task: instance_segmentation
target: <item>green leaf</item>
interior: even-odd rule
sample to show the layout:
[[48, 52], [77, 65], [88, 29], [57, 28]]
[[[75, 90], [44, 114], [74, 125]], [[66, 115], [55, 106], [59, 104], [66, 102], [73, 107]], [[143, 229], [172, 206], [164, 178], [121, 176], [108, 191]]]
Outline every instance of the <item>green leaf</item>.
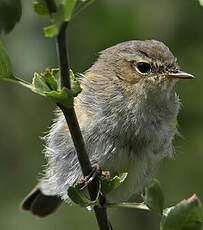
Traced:
[[161, 221], [160, 225], [160, 229], [163, 230], [197, 230], [201, 229], [201, 224], [203, 220], [203, 209], [201, 203], [196, 195], [193, 195], [193, 196], [187, 199], [180, 202], [176, 205], [172, 207], [165, 210], [164, 209], [164, 214]]
[[164, 206], [164, 196], [161, 187], [160, 183], [157, 179], [153, 179], [151, 184], [145, 188], [145, 195], [143, 196], [144, 202], [150, 209], [160, 214], [162, 214]]
[[2, 42], [0, 40], [0, 80], [4, 80], [13, 81], [13, 82], [18, 83], [26, 87], [31, 89], [32, 87], [30, 83], [25, 81], [24, 80], [17, 77], [12, 73], [12, 67], [10, 59], [4, 47], [3, 46]]
[[74, 17], [76, 12], [77, 15], [79, 12], [92, 2], [95, 0], [92, 0], [82, 1], [82, 3], [80, 7], [79, 6], [75, 13], [74, 11], [75, 7], [77, 2], [77, 0], [57, 0], [56, 3], [57, 9], [55, 13], [52, 13], [50, 16], [49, 14], [46, 6], [44, 0], [37, 0], [34, 2], [34, 6], [35, 12], [39, 14], [40, 15], [47, 16], [49, 15], [51, 20], [52, 25], [48, 26], [44, 28], [45, 37], [51, 37], [56, 36], [59, 32], [61, 26], [64, 21], [68, 22], [69, 21], [70, 21], [74, 13]]
[[70, 70], [71, 84], [71, 89], [73, 93], [73, 97], [75, 97], [82, 91], [82, 87], [81, 89], [80, 84], [76, 79], [74, 73], [73, 74], [72, 70]]
[[74, 186], [72, 186], [68, 188], [68, 195], [74, 203], [75, 203], [83, 207], [86, 207], [91, 205], [92, 203], [92, 201], [86, 196], [84, 192], [80, 190], [76, 187]]
[[72, 108], [74, 104], [72, 91], [71, 90], [66, 88], [62, 88], [62, 90], [58, 91], [54, 91], [46, 92], [45, 94], [49, 97], [56, 103], [62, 105], [66, 108]]
[[45, 38], [46, 37], [52, 37], [57, 35], [59, 31], [59, 28], [55, 25], [49, 25], [51, 26], [44, 27]]
[[60, 85], [60, 81], [59, 83], [60, 79], [59, 72], [59, 68], [52, 68], [51, 70], [56, 80], [58, 85]]
[[121, 173], [117, 175], [112, 178], [109, 178], [105, 176], [101, 176], [102, 188], [102, 192], [105, 194], [107, 194], [112, 191], [119, 187], [125, 180], [127, 177], [128, 173]]
[[43, 16], [49, 16], [49, 12], [46, 4], [44, 0], [37, 0], [33, 2], [33, 6], [34, 10], [38, 15]]
[[61, 26], [64, 20], [64, 6], [62, 4], [58, 4], [57, 6], [57, 10], [56, 12], [51, 14], [50, 17], [52, 25], [48, 26], [44, 28], [44, 32], [46, 37], [51, 37], [56, 36], [59, 32]]
[[3, 30], [6, 33], [10, 32], [13, 29], [17, 22], [19, 22], [19, 21], [21, 17], [22, 11], [21, 1], [19, 0], [1, 0], [0, 3], [0, 34]]
[[44, 79], [46, 83], [50, 90], [55, 90], [55, 92], [58, 88], [58, 84], [56, 79], [54, 75], [54, 71], [49, 68], [46, 68], [45, 72], [41, 73], [42, 78]]
[[64, 10], [62, 5], [60, 3], [59, 6], [57, 8], [56, 12], [50, 14], [46, 4], [45, 0], [37, 0], [33, 2], [34, 11], [39, 15], [42, 16], [49, 16], [51, 21], [51, 25], [44, 28], [45, 37], [52, 37], [58, 34], [59, 33], [59, 29], [61, 25], [64, 20]]
[[72, 108], [74, 104], [73, 95], [72, 90], [66, 88], [62, 88], [62, 90], [58, 90], [58, 81], [57, 83], [58, 77], [57, 77], [59, 70], [60, 69], [51, 69], [47, 68], [42, 74], [34, 73], [34, 77], [32, 83], [32, 91], [46, 97], [51, 98], [54, 102], [63, 106], [66, 108]]
[[71, 16], [74, 8], [77, 2], [77, 0], [63, 0], [64, 8], [64, 13], [65, 11], [64, 17], [65, 21], [69, 21], [71, 20]]
[[12, 71], [12, 67], [11, 64], [10, 59], [4, 47], [3, 46], [2, 42], [0, 40], [0, 78], [6, 78], [14, 80], [16, 78], [13, 75]]
[[51, 91], [51, 90], [48, 86], [45, 80], [42, 76], [35, 72], [34, 75], [32, 83], [33, 87], [33, 91], [44, 96], [45, 96], [47, 92]]
[[101, 191], [101, 184], [99, 184], [99, 186], [97, 196], [95, 200], [93, 201], [90, 200], [87, 196], [87, 192], [80, 189], [80, 185], [81, 184], [77, 183], [74, 185], [69, 187], [68, 190], [68, 195], [74, 203], [75, 203], [83, 207], [86, 207], [97, 204], [98, 205], [99, 205], [99, 201], [98, 203], [100, 193]]
[[203, 6], [203, 0], [199, 0], [201, 6]]

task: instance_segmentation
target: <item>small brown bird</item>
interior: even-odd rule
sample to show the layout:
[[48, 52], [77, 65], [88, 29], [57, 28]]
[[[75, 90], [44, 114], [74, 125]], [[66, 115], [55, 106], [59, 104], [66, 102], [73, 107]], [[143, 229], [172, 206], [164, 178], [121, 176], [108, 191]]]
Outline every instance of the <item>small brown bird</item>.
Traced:
[[[129, 41], [118, 44], [101, 52], [99, 57], [93, 66], [88, 69], [85, 73], [77, 76], [83, 90], [75, 100], [75, 108], [88, 153], [92, 164], [97, 163], [103, 170], [107, 170], [111, 173], [118, 172], [128, 172], [128, 176], [126, 180], [122, 185], [107, 196], [107, 201], [115, 202], [126, 201], [134, 194], [141, 192], [144, 186], [149, 183], [153, 175], [154, 170], [162, 159], [173, 154], [172, 140], [177, 132], [176, 123], [180, 105], [180, 101], [174, 90], [174, 86], [178, 79], [189, 79], [194, 78], [192, 75], [181, 71], [176, 62], [176, 59], [167, 47], [163, 43], [153, 40], [148, 40], [144, 41]], [[31, 211], [35, 215], [42, 217], [52, 213], [60, 204], [62, 200], [70, 201], [67, 192], [68, 187], [72, 185], [82, 174], [75, 150], [64, 116], [60, 113], [57, 117], [45, 138], [46, 142], [45, 154], [48, 160], [48, 164], [44, 176], [35, 188], [24, 200], [22, 204], [23, 209]]]

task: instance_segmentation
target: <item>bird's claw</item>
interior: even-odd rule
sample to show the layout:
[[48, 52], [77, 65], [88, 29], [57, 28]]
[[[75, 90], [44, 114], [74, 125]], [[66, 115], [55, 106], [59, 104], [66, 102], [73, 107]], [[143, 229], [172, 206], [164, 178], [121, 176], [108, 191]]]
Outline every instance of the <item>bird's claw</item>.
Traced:
[[86, 188], [95, 178], [98, 175], [106, 176], [106, 177], [110, 178], [110, 173], [107, 171], [102, 171], [98, 164], [94, 164], [92, 167], [92, 170], [89, 175], [88, 175], [84, 177], [84, 176], [79, 178], [77, 182], [80, 186], [80, 190], [82, 190]]

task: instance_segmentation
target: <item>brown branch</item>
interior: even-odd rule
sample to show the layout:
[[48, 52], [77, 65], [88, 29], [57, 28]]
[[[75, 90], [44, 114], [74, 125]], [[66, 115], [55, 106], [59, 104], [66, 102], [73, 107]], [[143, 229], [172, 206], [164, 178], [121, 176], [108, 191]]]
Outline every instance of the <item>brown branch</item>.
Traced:
[[[74, 108], [68, 109], [62, 106], [63, 105], [58, 105], [62, 111], [67, 122], [71, 135], [77, 154], [80, 165], [84, 176], [90, 175], [92, 168], [85, 146], [84, 140], [82, 136], [81, 132], [76, 116]], [[63, 22], [56, 40], [58, 55], [60, 70], [61, 88], [65, 87], [69, 89], [71, 88], [70, 79], [70, 70], [68, 50], [66, 40], [67, 42], [66, 35], [66, 31], [68, 22]], [[95, 205], [94, 209], [98, 225], [100, 230], [113, 230], [107, 216], [106, 208], [102, 208]], [[98, 182], [96, 179], [88, 185], [88, 189], [91, 199], [91, 200], [95, 200], [97, 196], [98, 190]], [[47, 6], [50, 12], [50, 14], [53, 13], [51, 5], [55, 5], [55, 0], [46, 0]], [[105, 198], [101, 196], [99, 200], [101, 204], [103, 203]]]

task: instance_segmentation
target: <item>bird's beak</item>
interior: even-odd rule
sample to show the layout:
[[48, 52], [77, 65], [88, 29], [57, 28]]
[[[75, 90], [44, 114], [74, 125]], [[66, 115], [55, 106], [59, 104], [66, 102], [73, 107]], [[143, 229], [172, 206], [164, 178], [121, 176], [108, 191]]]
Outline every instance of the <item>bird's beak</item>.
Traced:
[[195, 77], [191, 74], [184, 72], [180, 72], [182, 71], [175, 73], [169, 73], [161, 75], [167, 78], [171, 78], [174, 79], [172, 78], [181, 79], [194, 79]]

